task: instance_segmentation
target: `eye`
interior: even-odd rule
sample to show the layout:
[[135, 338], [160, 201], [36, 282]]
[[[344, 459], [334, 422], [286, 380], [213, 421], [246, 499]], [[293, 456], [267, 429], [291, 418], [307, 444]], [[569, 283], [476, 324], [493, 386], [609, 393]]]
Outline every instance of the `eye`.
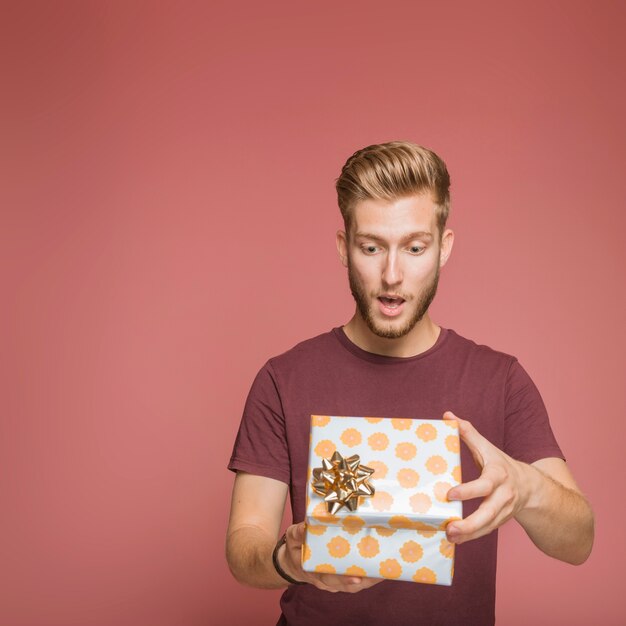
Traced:
[[414, 245], [410, 247], [409, 250], [411, 254], [419, 254], [424, 251], [424, 247], [415, 245]]
[[362, 247], [363, 252], [367, 254], [374, 254], [378, 251], [378, 247], [374, 245], [367, 245]]

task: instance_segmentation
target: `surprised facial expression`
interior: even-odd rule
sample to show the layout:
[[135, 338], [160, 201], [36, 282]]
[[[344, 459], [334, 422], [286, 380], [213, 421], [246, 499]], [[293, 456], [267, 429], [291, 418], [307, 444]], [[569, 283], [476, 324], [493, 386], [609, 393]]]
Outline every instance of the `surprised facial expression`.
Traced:
[[343, 245], [338, 238], [340, 253], [348, 270], [350, 288], [360, 315], [373, 333], [384, 338], [399, 338], [408, 334], [422, 318], [427, 311], [436, 293], [440, 266], [446, 261], [442, 257], [435, 211], [436, 206], [430, 195], [426, 193], [392, 201], [378, 200], [367, 200], [359, 202], [353, 209], [353, 219], [349, 235], [343, 237]]

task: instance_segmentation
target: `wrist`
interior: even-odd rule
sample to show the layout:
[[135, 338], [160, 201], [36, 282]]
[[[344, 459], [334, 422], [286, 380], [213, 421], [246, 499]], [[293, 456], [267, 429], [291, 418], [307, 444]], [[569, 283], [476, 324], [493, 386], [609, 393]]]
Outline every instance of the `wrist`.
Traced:
[[540, 508], [540, 503], [542, 492], [542, 483], [544, 478], [541, 472], [536, 468], [526, 463], [518, 462], [521, 472], [521, 476], [522, 494], [520, 512], [537, 509]]
[[280, 560], [280, 554], [287, 550], [286, 541], [286, 532], [278, 541], [274, 549], [272, 556], [272, 561], [275, 569], [279, 576], [290, 584], [294, 584], [301, 585], [306, 583], [297, 580], [287, 572], [285, 570], [281, 564]]

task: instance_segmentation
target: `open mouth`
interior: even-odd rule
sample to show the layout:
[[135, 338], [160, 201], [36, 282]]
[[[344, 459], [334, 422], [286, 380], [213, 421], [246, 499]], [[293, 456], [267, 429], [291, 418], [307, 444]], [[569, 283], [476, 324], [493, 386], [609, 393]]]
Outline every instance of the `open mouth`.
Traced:
[[404, 301], [404, 299], [397, 297], [389, 297], [381, 296], [378, 298], [386, 308], [394, 309], [401, 305]]
[[380, 305], [380, 310], [382, 314], [388, 317], [398, 316], [402, 311], [405, 300], [401, 297], [389, 296], [379, 296], [378, 298]]

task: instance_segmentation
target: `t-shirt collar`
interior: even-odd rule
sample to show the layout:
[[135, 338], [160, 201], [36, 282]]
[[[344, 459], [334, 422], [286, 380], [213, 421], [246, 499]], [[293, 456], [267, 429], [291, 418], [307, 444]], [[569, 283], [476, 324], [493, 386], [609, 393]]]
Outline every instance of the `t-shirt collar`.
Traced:
[[349, 351], [356, 356], [367, 361], [380, 364], [403, 363], [412, 362], [426, 357], [437, 351], [446, 341], [448, 334], [448, 329], [441, 327], [439, 335], [434, 345], [427, 350], [414, 356], [406, 357], [402, 357], [381, 355], [369, 352], [359, 347], [349, 339], [341, 326], [332, 329], [332, 332], [339, 342]]

